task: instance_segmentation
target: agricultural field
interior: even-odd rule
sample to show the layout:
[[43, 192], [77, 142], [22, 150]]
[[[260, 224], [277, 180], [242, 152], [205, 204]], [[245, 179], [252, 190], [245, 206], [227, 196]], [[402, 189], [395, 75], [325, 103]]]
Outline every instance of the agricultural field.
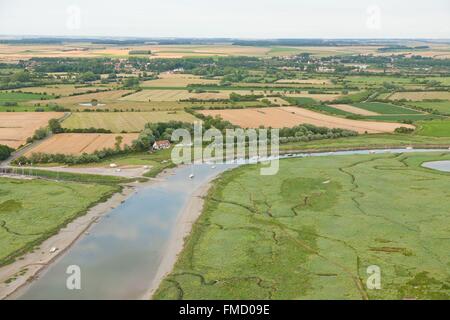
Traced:
[[0, 112], [0, 144], [6, 145], [12, 148], [17, 148], [26, 143], [27, 138], [31, 137], [37, 129], [47, 126], [49, 119], [58, 119], [64, 116], [64, 113], [52, 112]]
[[397, 128], [402, 126], [414, 128], [414, 126], [397, 123], [390, 123], [376, 122], [353, 120], [335, 117], [296, 107], [275, 107], [273, 108], [250, 108], [234, 110], [204, 110], [200, 112], [205, 115], [218, 116], [232, 123], [245, 128], [256, 128], [260, 126], [279, 128], [286, 127], [292, 127], [296, 125], [307, 123], [312, 125], [333, 128], [341, 128], [356, 131], [360, 133], [375, 133], [392, 132]]
[[186, 87], [191, 84], [218, 84], [221, 80], [209, 79], [204, 79], [198, 76], [193, 75], [189, 74], [171, 73], [160, 73], [157, 80], [148, 80], [141, 83], [141, 86], [146, 87]]
[[12, 102], [19, 103], [28, 101], [33, 100], [42, 100], [49, 99], [52, 97], [51, 96], [44, 94], [38, 93], [40, 94], [34, 93], [18, 92], [4, 91], [0, 91], [0, 105], [2, 105], [6, 102]]
[[419, 91], [415, 92], [397, 92], [390, 96], [389, 99], [392, 100], [399, 100], [404, 99], [414, 101], [421, 101], [429, 99], [435, 99], [450, 100], [450, 92], [446, 91], [424, 91], [422, 92]]
[[[20, 91], [28, 93], [34, 93], [51, 95], [56, 96], [67, 96], [75, 94], [80, 94], [92, 91], [99, 90], [107, 90], [111, 88], [107, 86], [80, 86], [67, 84], [62, 84], [60, 85], [54, 85], [35, 87], [31, 87], [21, 88]], [[33, 98], [28, 100], [33, 100], [37, 98]]]
[[131, 146], [132, 142], [137, 139], [138, 133], [110, 134], [84, 133], [64, 133], [52, 136], [25, 153], [25, 156], [29, 156], [34, 153], [55, 154], [78, 155], [82, 155], [83, 153], [90, 154], [96, 151], [99, 151], [106, 148], [110, 148], [114, 149], [116, 140], [115, 138], [119, 136], [123, 138], [121, 145], [122, 149], [126, 145]]
[[331, 101], [342, 97], [344, 95], [340, 94], [312, 94], [305, 92], [301, 92], [303, 93], [289, 93], [285, 94], [286, 97], [290, 97], [294, 98], [301, 97], [306, 98], [310, 98], [319, 101]]
[[[132, 92], [132, 90], [116, 90], [110, 91], [93, 93], [71, 96], [64, 97], [57, 99], [49, 100], [45, 103], [52, 103], [64, 106], [71, 107], [81, 107], [81, 104], [91, 103], [92, 100], [97, 100], [99, 104], [104, 105], [105, 108], [109, 106], [115, 102], [123, 96]], [[31, 103], [39, 103], [39, 101], [31, 101]]]
[[440, 100], [436, 101], [424, 101], [408, 102], [408, 104], [421, 108], [432, 109], [437, 111], [443, 114], [450, 115], [450, 100]]
[[[441, 200], [449, 196], [448, 186], [450, 175], [419, 167], [423, 161], [450, 159], [450, 153], [444, 154], [407, 154], [336, 156], [281, 160], [278, 175], [262, 176], [257, 165], [244, 166], [225, 173], [216, 180], [206, 199], [202, 214], [193, 229], [173, 271], [163, 281], [153, 298], [159, 299], [275, 299], [360, 299], [450, 299], [448, 269], [450, 262], [448, 247], [449, 204]], [[365, 284], [369, 274], [367, 268], [374, 265], [381, 268], [381, 290], [368, 290]]]
[[330, 80], [325, 78], [323, 79], [316, 79], [310, 78], [312, 79], [281, 79], [276, 81], [275, 83], [280, 84], [304, 84], [323, 85], [330, 85], [331, 83], [331, 81]]
[[332, 107], [340, 110], [343, 111], [354, 114], [361, 115], [365, 116], [378, 115], [379, 113], [365, 109], [349, 105], [341, 104], [333, 104]]
[[190, 92], [187, 90], [143, 90], [130, 95], [128, 95], [120, 99], [122, 101], [137, 101], [141, 102], [150, 101], [177, 101], [191, 99], [191, 98], [204, 100], [215, 99], [229, 99], [230, 93], [232, 93], [228, 91], [216, 92], [208, 92], [200, 93]]
[[419, 125], [418, 123], [419, 127], [418, 134], [420, 135], [434, 137], [450, 137], [450, 120], [435, 120], [433, 121], [420, 122]]
[[0, 178], [0, 265], [4, 265], [25, 252], [29, 251], [77, 217], [85, 213], [90, 206], [105, 199], [118, 190], [118, 187], [94, 184], [85, 184], [69, 182], [60, 183], [43, 180], [23, 180]]
[[129, 132], [139, 132], [143, 130], [146, 123], [150, 123], [176, 121], [191, 122], [198, 121], [198, 119], [184, 111], [156, 111], [154, 112], [83, 112], [73, 113], [63, 122], [62, 126], [69, 129], [100, 128], [110, 130], [114, 133]]
[[365, 102], [361, 103], [356, 103], [352, 105], [356, 107], [362, 109], [379, 114], [388, 115], [396, 114], [397, 115], [402, 115], [421, 114], [421, 112], [411, 109], [402, 107], [387, 103], [375, 102]]

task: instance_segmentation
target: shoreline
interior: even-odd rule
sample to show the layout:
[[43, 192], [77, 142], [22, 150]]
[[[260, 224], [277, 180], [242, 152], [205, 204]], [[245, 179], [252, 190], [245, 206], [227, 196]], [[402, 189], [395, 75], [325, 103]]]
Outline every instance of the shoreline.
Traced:
[[139, 299], [144, 300], [149, 300], [153, 299], [153, 295], [159, 287], [165, 277], [172, 272], [180, 254], [184, 249], [187, 238], [191, 233], [192, 228], [203, 212], [204, 202], [204, 198], [207, 194], [212, 186], [212, 183], [222, 172], [207, 181], [195, 190], [193, 192], [184, 206], [176, 222], [166, 249], [166, 253], [163, 257], [156, 274], [145, 294]]
[[[0, 300], [18, 298], [29, 285], [56, 260], [60, 257], [88, 232], [90, 228], [109, 212], [131, 196], [136, 191], [137, 186], [129, 185], [124, 185], [122, 192], [117, 192], [111, 195], [105, 202], [99, 203], [90, 209], [83, 215], [76, 218], [58, 231], [58, 233], [45, 240], [33, 251], [27, 253], [17, 258], [10, 264], [0, 267]], [[57, 248], [56, 252], [50, 253], [52, 248]], [[7, 281], [14, 278], [10, 283], [6, 283]]]

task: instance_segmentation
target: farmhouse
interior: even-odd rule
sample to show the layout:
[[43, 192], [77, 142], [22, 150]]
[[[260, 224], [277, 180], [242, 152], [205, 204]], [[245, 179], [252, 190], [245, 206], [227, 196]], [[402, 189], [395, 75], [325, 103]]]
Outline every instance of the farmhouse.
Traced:
[[167, 140], [161, 140], [159, 141], [155, 141], [155, 142], [152, 147], [153, 150], [157, 150], [166, 149], [170, 148], [171, 145], [169, 141]]

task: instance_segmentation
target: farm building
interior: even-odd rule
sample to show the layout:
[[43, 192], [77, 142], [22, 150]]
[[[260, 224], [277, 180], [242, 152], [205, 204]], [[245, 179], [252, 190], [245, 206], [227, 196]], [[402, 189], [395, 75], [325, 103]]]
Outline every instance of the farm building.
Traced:
[[171, 144], [168, 140], [162, 140], [158, 141], [155, 141], [155, 142], [152, 147], [153, 150], [157, 150], [166, 149], [170, 148]]

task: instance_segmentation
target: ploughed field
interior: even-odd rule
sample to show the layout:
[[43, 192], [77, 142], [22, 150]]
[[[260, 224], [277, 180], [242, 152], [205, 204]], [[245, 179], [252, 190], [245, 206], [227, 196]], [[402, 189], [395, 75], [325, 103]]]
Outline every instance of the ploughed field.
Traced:
[[[196, 224], [174, 269], [162, 283], [154, 298], [159, 299], [405, 299], [450, 299], [449, 246], [450, 202], [442, 200], [449, 197], [450, 174], [419, 167], [425, 161], [450, 159], [450, 152], [439, 154], [398, 154], [315, 157], [281, 160], [278, 174], [271, 176], [260, 175], [260, 165], [243, 166], [225, 173], [217, 179], [207, 197], [203, 212]], [[381, 290], [370, 290], [366, 285], [369, 275], [367, 268], [375, 265], [381, 269]]]
[[0, 112], [0, 144], [6, 145], [12, 148], [17, 148], [26, 143], [27, 138], [32, 136], [36, 130], [47, 126], [50, 119], [60, 119], [65, 113], [53, 112]]
[[122, 149], [126, 145], [131, 146], [133, 140], [137, 140], [139, 133], [111, 134], [83, 133], [64, 133], [52, 136], [36, 146], [26, 153], [25, 156], [29, 156], [34, 153], [57, 154], [76, 155], [80, 155], [84, 153], [90, 154], [96, 151], [99, 151], [106, 148], [115, 148], [116, 137], [121, 136], [123, 139], [121, 145]]
[[301, 124], [311, 124], [317, 126], [332, 128], [341, 128], [356, 131], [360, 133], [381, 133], [392, 132], [399, 127], [405, 127], [414, 128], [414, 126], [400, 123], [388, 123], [382, 122], [354, 120], [335, 117], [297, 107], [275, 107], [273, 108], [251, 108], [231, 110], [204, 110], [199, 112], [205, 115], [220, 116], [225, 120], [245, 128], [256, 128], [260, 126], [279, 128], [286, 127], [292, 127]]

